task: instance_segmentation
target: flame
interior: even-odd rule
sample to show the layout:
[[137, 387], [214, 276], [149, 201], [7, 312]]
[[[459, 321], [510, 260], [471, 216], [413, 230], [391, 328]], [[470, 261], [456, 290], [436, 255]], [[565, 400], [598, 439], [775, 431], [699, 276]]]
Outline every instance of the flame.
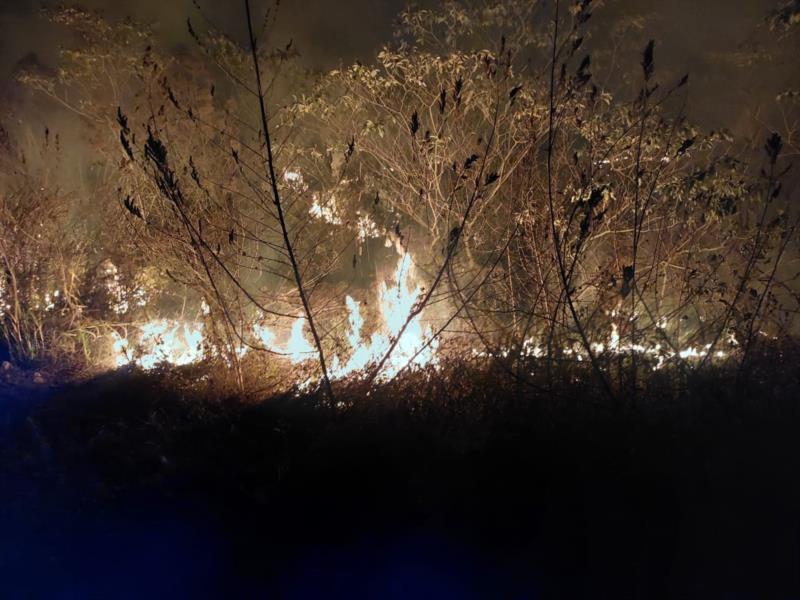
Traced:
[[[350, 295], [345, 298], [349, 327], [346, 337], [349, 347], [345, 353], [346, 361], [339, 356], [333, 356], [328, 373], [332, 379], [340, 379], [359, 373], [366, 374], [370, 366], [379, 363], [388, 351], [394, 339], [400, 336], [392, 353], [383, 366], [379, 379], [391, 378], [408, 365], [419, 367], [436, 363], [436, 352], [438, 345], [429, 327], [422, 324], [420, 314], [411, 319], [402, 334], [400, 334], [421, 293], [421, 288], [415, 281], [411, 256], [406, 253], [400, 259], [392, 278], [393, 284], [382, 283], [378, 291], [380, 326], [368, 339], [364, 339], [362, 332], [364, 324], [359, 305]], [[299, 316], [292, 324], [290, 336], [284, 345], [277, 342], [278, 336], [267, 326], [261, 324], [254, 327], [254, 333], [260, 344], [271, 351], [286, 355], [287, 359], [294, 364], [316, 360], [316, 351], [305, 335], [306, 319]]]
[[350, 357], [343, 365], [336, 356], [331, 370], [333, 378], [342, 378], [367, 369], [370, 365], [379, 363], [391, 347], [392, 341], [399, 337], [395, 347], [378, 376], [381, 380], [393, 377], [408, 365], [419, 367], [436, 364], [438, 341], [434, 339], [430, 326], [423, 325], [420, 313], [408, 321], [422, 291], [420, 286], [416, 284], [413, 265], [410, 254], [404, 253], [399, 260], [392, 278], [393, 284], [389, 286], [385, 281], [380, 284], [378, 296], [381, 327], [371, 335], [368, 341], [363, 340], [361, 332], [363, 322], [358, 303], [349, 296], [346, 299], [350, 328], [347, 338], [350, 345]]
[[[329, 375], [334, 380], [366, 374], [383, 359], [395, 340], [396, 344], [377, 377], [380, 381], [390, 379], [407, 367], [437, 366], [438, 362], [438, 344], [429, 325], [423, 322], [421, 312], [409, 320], [423, 291], [417, 280], [411, 255], [403, 251], [390, 280], [382, 282], [378, 287], [378, 327], [367, 338], [364, 333], [365, 322], [358, 302], [350, 296], [344, 297], [348, 316], [347, 347], [340, 355], [333, 356], [329, 365]], [[112, 363], [116, 368], [132, 363], [149, 370], [159, 364], [185, 365], [199, 362], [209, 353], [219, 352], [205, 341], [203, 323], [198, 321], [157, 319], [137, 326], [130, 337], [114, 332], [112, 336]], [[612, 322], [607, 339], [592, 343], [591, 350], [597, 356], [614, 356], [634, 353], [650, 357], [654, 371], [676, 358], [688, 361], [702, 361], [711, 351], [711, 345], [685, 347], [674, 351], [656, 343], [631, 344], [622, 340], [617, 323]], [[316, 350], [306, 335], [307, 319], [299, 317], [292, 322], [288, 336], [279, 336], [264, 324], [256, 324], [251, 331], [256, 342], [263, 347], [283, 355], [294, 365], [317, 360]], [[534, 338], [525, 340], [517, 351], [501, 347], [498, 354], [506, 358], [516, 352], [525, 357], [542, 358], [547, 352]], [[588, 355], [579, 343], [562, 348], [563, 354], [579, 362], [586, 360]], [[728, 351], [716, 348], [710, 359], [722, 360], [728, 357]], [[472, 349], [472, 356], [486, 357], [488, 352]], [[663, 318], [656, 327], [663, 332], [668, 325]], [[736, 341], [732, 333], [727, 345], [734, 348]], [[240, 357], [247, 353], [247, 346], [242, 346], [238, 352]], [[205, 303], [200, 311], [207, 317], [209, 310]], [[611, 318], [620, 318], [614, 313], [610, 313]]]
[[303, 317], [295, 320], [291, 329], [291, 334], [286, 346], [286, 352], [291, 362], [297, 364], [314, 358], [315, 350], [313, 346], [308, 342], [305, 336], [305, 331], [306, 321]]
[[[648, 356], [655, 360], [652, 369], [656, 371], [676, 357], [688, 361], [701, 361], [712, 351], [712, 344], [706, 344], [701, 347], [691, 345], [675, 351], [664, 348], [659, 342], [653, 345], [622, 343], [617, 324], [612, 322], [607, 343], [595, 342], [590, 345], [593, 354], [597, 356], [616, 356], [634, 354]], [[541, 358], [546, 354], [532, 337], [523, 342], [521, 356]], [[580, 363], [588, 357], [581, 344], [576, 344], [562, 348], [562, 353], [566, 356], [572, 357]], [[729, 357], [729, 353], [722, 349], [716, 349], [710, 357], [717, 360], [723, 360]], [[739, 345], [732, 333], [727, 343], [733, 347]], [[667, 326], [666, 319], [661, 319], [658, 324], [658, 328], [663, 331]], [[474, 356], [486, 357], [488, 353], [472, 351]], [[498, 353], [504, 357], [508, 356], [508, 350], [503, 349]]]
[[114, 331], [111, 333], [112, 343], [112, 348], [111, 361], [116, 368], [120, 368], [131, 362], [129, 355], [129, 342], [127, 338], [122, 337], [118, 332]]
[[618, 328], [616, 323], [612, 323], [612, 330], [610, 336], [609, 348], [613, 351], [617, 350], [619, 347], [619, 335]]
[[133, 341], [129, 338], [120, 336], [116, 331], [112, 333], [112, 353], [114, 365], [118, 367], [133, 363], [150, 370], [161, 363], [165, 363], [178, 366], [199, 362], [204, 356], [204, 336], [202, 323], [164, 319], [158, 319], [140, 325]]
[[316, 350], [307, 339], [305, 335], [306, 319], [298, 316], [293, 322], [288, 340], [284, 344], [278, 343], [278, 336], [270, 328], [263, 324], [254, 325], [253, 331], [259, 344], [268, 350], [280, 354], [285, 355], [288, 360], [294, 364], [298, 364], [316, 358]]

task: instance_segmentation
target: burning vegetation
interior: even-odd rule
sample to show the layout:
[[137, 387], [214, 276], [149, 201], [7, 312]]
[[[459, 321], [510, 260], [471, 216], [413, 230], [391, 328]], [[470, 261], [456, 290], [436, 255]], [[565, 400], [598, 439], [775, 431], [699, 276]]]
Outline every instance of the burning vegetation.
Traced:
[[[0, 509], [0, 596], [5, 597], [186, 597], [377, 598], [796, 597], [800, 479], [798, 224], [798, 90], [776, 88], [771, 106], [753, 108], [752, 137], [694, 123], [698, 102], [690, 75], [671, 71], [637, 19], [618, 18], [602, 36], [591, 35], [600, 3], [592, 0], [450, 0], [402, 11], [394, 35], [371, 60], [311, 72], [276, 22], [280, 3], [243, 0], [239, 37], [218, 30], [197, 1], [186, 26], [193, 45], [173, 49], [145, 25], [76, 8], [46, 9], [41, 16], [68, 39], [51, 69], [30, 56], [18, 65], [16, 95], [0, 115], [0, 489], [7, 490]], [[799, 0], [764, 13], [759, 29], [784, 41], [797, 33]], [[763, 61], [762, 47], [746, 43], [733, 62]], [[60, 128], [31, 119], [30, 111], [79, 126]]]
[[22, 366], [66, 365], [87, 371], [209, 364], [230, 372], [241, 392], [255, 380], [243, 371], [265, 364], [286, 374], [278, 388], [318, 389], [333, 402], [338, 380], [388, 381], [409, 370], [436, 370], [442, 359], [496, 362], [515, 381], [551, 385], [561, 364], [579, 362], [609, 398], [642, 390], [653, 370], [697, 370], [722, 361], [746, 373], [749, 359], [771, 343], [794, 340], [798, 302], [795, 277], [798, 211], [786, 201], [792, 180], [786, 155], [796, 153], [792, 95], [779, 96], [784, 132], [768, 132], [764, 153], [748, 152], [726, 132], [699, 130], [687, 117], [688, 76], [658, 78], [656, 43], [627, 57], [636, 73], [629, 88], [609, 83], [617, 74], [604, 65], [604, 85], [595, 78], [587, 41], [593, 2], [582, 0], [564, 8], [529, 2], [445, 4], [439, 11], [408, 9], [400, 17], [396, 42], [385, 46], [374, 61], [313, 75], [299, 67], [292, 42], [280, 47], [269, 35], [275, 12], [256, 24], [248, 9], [246, 42], [237, 42], [194, 17], [187, 25], [196, 47], [178, 57], [169, 54], [146, 27], [129, 21], [114, 23], [79, 8], [47, 11], [45, 17], [76, 35], [77, 45], [62, 52], [58, 70], [22, 69], [18, 78], [30, 91], [79, 116], [89, 136], [94, 161], [82, 190], [62, 186], [64, 148], [58, 134], [46, 129], [42, 141], [4, 130], [1, 210], [0, 332], [11, 361]]

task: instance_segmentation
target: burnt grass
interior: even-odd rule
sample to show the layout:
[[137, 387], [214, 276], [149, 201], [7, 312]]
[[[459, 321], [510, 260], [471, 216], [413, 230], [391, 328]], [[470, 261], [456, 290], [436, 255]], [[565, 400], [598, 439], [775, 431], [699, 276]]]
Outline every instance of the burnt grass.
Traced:
[[775, 350], [753, 361], [745, 380], [733, 368], [715, 367], [694, 374], [657, 373], [635, 395], [606, 400], [589, 378], [561, 381], [550, 391], [523, 385], [488, 366], [452, 366], [437, 374], [413, 374], [367, 392], [356, 383], [339, 386], [340, 409], [329, 410], [312, 392], [243, 400], [234, 394], [211, 394], [193, 387], [202, 367], [160, 372], [118, 371], [80, 383], [59, 385], [0, 385], [0, 468], [0, 586], [3, 598], [683, 598], [800, 598], [800, 378], [795, 354]]

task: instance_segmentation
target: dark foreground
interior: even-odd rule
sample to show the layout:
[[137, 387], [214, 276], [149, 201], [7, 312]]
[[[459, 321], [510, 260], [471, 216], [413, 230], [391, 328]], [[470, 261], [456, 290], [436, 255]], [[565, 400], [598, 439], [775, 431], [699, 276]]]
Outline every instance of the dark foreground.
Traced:
[[[286, 397], [258, 403], [183, 397], [158, 376], [117, 373], [76, 387], [0, 386], [0, 597], [4, 599], [166, 598], [383, 599], [675, 598], [800, 599], [800, 401], [794, 365], [782, 364], [778, 375], [735, 386], [721, 373], [690, 383], [682, 394], [646, 394], [617, 408], [586, 398], [542, 398], [494, 385], [453, 397], [424, 400], [401, 387], [371, 396], [335, 417], [308, 400]], [[417, 396], [433, 393], [413, 384]]]

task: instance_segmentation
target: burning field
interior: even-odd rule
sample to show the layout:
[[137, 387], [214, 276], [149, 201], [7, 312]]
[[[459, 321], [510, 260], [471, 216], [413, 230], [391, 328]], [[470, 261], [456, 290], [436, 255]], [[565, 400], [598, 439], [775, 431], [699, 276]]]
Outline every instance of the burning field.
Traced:
[[[376, 375], [381, 378], [390, 378], [407, 368], [419, 368], [436, 365], [437, 340], [429, 326], [422, 324], [421, 315], [409, 317], [420, 294], [420, 287], [415, 283], [412, 258], [406, 254], [399, 259], [398, 264], [388, 283], [384, 281], [377, 291], [379, 322], [376, 331], [369, 336], [362, 336], [364, 321], [358, 302], [348, 295], [345, 299], [347, 314], [347, 346], [341, 355], [335, 355], [330, 366], [330, 376], [334, 379], [366, 376], [370, 368], [378, 365], [394, 339], [398, 340], [397, 347]], [[196, 317], [191, 319], [159, 319], [126, 327], [123, 335], [116, 331], [109, 333], [113, 341], [109, 363], [116, 368], [133, 364], [145, 369], [168, 365], [177, 366], [199, 363], [221, 351], [204, 336], [203, 317], [208, 315], [208, 305], [204, 304]], [[237, 347], [236, 354], [240, 359], [252, 350], [271, 353], [276, 360], [298, 365], [315, 361], [316, 350], [307, 338], [305, 317], [298, 317], [291, 321], [288, 332], [278, 333], [267, 325], [257, 323]]]
[[[17, 492], [0, 517], [0, 597], [530, 598], [793, 597], [800, 592], [800, 489], [797, 482], [799, 254], [797, 77], [793, 69], [799, 9], [795, 1], [765, 8], [734, 50], [698, 53], [701, 77], [686, 74], [673, 40], [650, 40], [674, 9], [657, 18], [590, 0], [443, 2], [399, 8], [394, 30], [368, 58], [315, 65], [287, 30], [298, 9], [246, 0], [235, 11], [193, 2], [180, 41], [146, 23], [106, 15], [79, 7], [46, 8], [30, 20], [60, 41], [57, 51], [24, 56], [0, 89], [0, 463], [0, 485]], [[711, 107], [720, 79], [749, 90]], [[26, 575], [50, 551], [53, 585]], [[754, 17], [742, 8], [725, 8], [731, 29]]]

